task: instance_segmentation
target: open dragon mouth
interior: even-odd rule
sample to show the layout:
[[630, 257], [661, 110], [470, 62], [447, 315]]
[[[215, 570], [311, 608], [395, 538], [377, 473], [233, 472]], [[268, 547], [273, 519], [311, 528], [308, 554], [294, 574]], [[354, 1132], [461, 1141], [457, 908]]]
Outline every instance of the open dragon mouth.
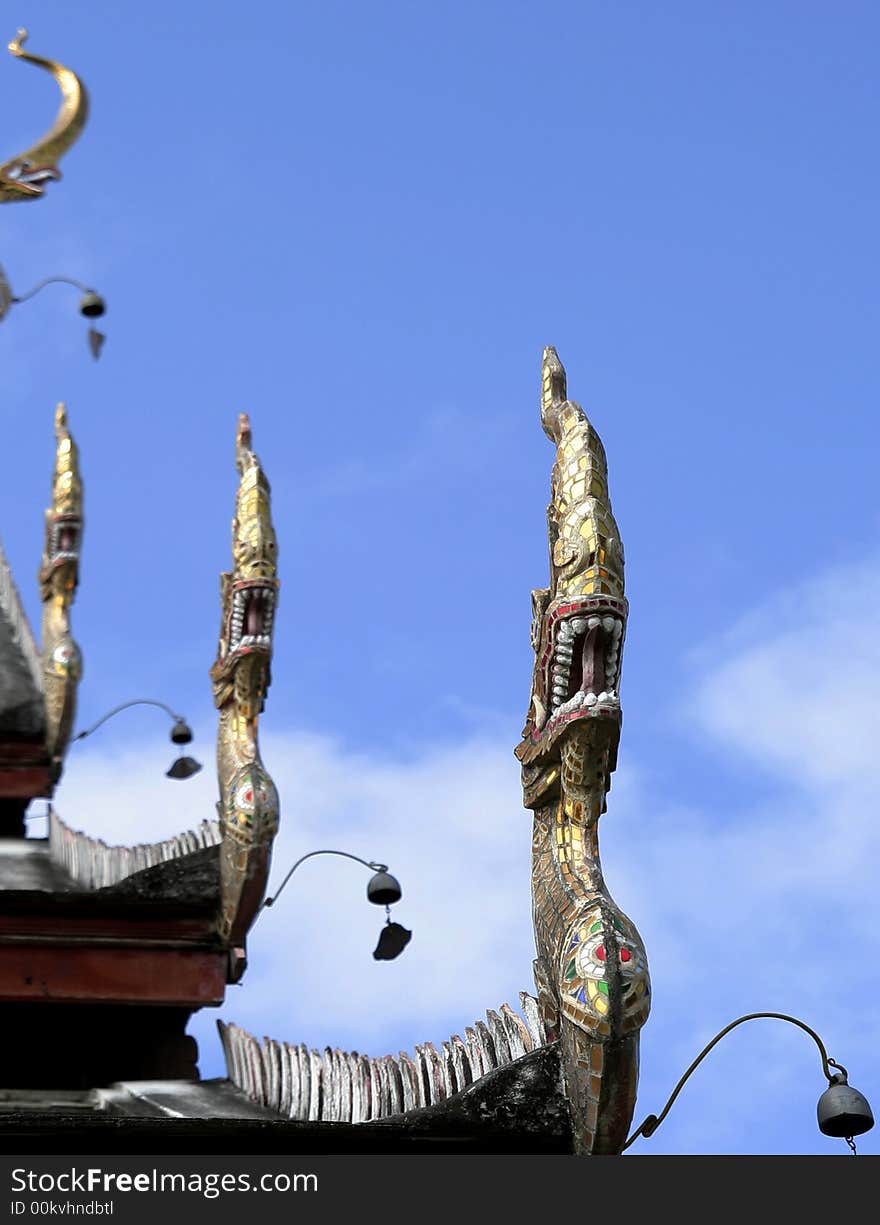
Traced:
[[52, 565], [65, 561], [74, 561], [78, 560], [79, 544], [80, 520], [72, 519], [57, 519], [52, 526], [50, 546], [50, 561]]
[[536, 709], [534, 737], [548, 733], [564, 721], [578, 717], [610, 715], [619, 718], [620, 704], [618, 693], [621, 653], [625, 621], [625, 605], [611, 607], [608, 601], [591, 605], [565, 605], [558, 610], [551, 624], [548, 644], [542, 661], [546, 707]]
[[270, 651], [276, 596], [275, 586], [256, 582], [238, 587], [233, 591], [230, 630], [229, 654], [254, 650]]
[[44, 195], [44, 184], [52, 181], [59, 181], [62, 177], [61, 170], [51, 165], [35, 165], [26, 161], [22, 161], [6, 168], [3, 176], [7, 184], [19, 188], [23, 195]]

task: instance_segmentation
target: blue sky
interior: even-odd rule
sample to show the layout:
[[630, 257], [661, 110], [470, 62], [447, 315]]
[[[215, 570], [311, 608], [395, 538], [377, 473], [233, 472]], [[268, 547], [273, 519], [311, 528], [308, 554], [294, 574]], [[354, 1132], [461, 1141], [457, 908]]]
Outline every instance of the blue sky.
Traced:
[[[22, 0], [9, 22], [30, 27], [30, 48], [76, 67], [92, 92], [90, 125], [43, 202], [1, 209], [0, 259], [17, 294], [53, 273], [95, 284], [109, 301], [102, 358], [91, 361], [73, 290], [54, 285], [3, 321], [5, 474], [0, 493], [3, 540], [33, 621], [56, 400], [66, 399], [86, 481], [86, 534], [74, 630], [85, 657], [80, 726], [129, 697], [152, 696], [185, 712], [199, 731], [194, 751], [210, 764], [214, 721], [207, 671], [216, 651], [219, 571], [228, 566], [236, 413], [247, 410], [272, 488], [282, 582], [271, 693], [262, 723], [265, 762], [283, 791], [274, 883], [300, 853], [330, 845], [389, 862], [406, 887], [398, 915], [416, 934], [399, 962], [372, 961], [378, 914], [364, 902], [360, 870], [344, 861], [311, 860], [253, 931], [250, 970], [218, 1015], [281, 1039], [383, 1053], [443, 1039], [530, 985], [529, 830], [513, 755], [529, 695], [529, 590], [547, 582], [545, 512], [553, 454], [537, 420], [540, 350], [552, 342], [608, 450], [612, 501], [626, 548], [630, 615], [621, 692], [625, 721], [620, 762], [601, 835], [607, 882], [646, 942], [656, 998], [644, 1033], [638, 1119], [657, 1109], [700, 1046], [736, 1015], [764, 1009], [793, 1013], [812, 1025], [876, 1107], [879, 1102], [876, 727], [880, 661], [874, 634], [880, 586], [876, 489], [878, 96], [875, 56], [880, 19], [875, 5], [643, 3], [307, 4], [72, 5]], [[659, 1132], [632, 1153], [845, 1153], [815, 1129], [819, 1056], [794, 1027], [757, 1021], [728, 1037], [693, 1078]], [[157, 840], [212, 815], [216, 786], [209, 769], [185, 785], [164, 780], [167, 741], [159, 712], [133, 709], [72, 750], [56, 804], [66, 821], [115, 842]], [[45, 130], [57, 104], [51, 81], [11, 59], [0, 63], [3, 147], [10, 156]], [[221, 1070], [212, 1013], [195, 1020], [206, 1076]], [[754, 1091], [773, 1102], [754, 1121]], [[859, 1150], [880, 1152], [874, 1131]]]

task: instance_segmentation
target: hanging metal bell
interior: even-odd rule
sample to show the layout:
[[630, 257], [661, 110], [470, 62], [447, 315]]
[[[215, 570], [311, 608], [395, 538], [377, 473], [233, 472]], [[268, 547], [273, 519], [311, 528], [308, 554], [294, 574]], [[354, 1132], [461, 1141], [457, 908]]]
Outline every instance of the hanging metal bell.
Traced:
[[173, 743], [178, 744], [187, 744], [191, 742], [193, 738], [193, 734], [188, 724], [182, 719], [177, 719], [170, 733], [170, 738]]
[[850, 1137], [863, 1134], [873, 1127], [874, 1120], [870, 1106], [866, 1098], [857, 1090], [849, 1085], [845, 1073], [836, 1073], [829, 1087], [821, 1096], [817, 1106], [818, 1125], [821, 1132], [826, 1135], [839, 1138]]
[[106, 305], [103, 299], [98, 293], [93, 290], [89, 290], [83, 294], [80, 303], [80, 310], [81, 314], [88, 318], [95, 318], [100, 317], [106, 312]]
[[403, 894], [398, 881], [391, 875], [383, 870], [374, 874], [370, 879], [367, 885], [367, 897], [370, 902], [379, 905], [389, 905], [398, 902]]

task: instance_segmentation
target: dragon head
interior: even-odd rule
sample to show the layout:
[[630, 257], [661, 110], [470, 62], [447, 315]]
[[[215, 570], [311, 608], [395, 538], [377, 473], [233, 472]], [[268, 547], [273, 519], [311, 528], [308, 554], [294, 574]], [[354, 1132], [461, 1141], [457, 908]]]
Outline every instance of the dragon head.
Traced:
[[556, 446], [548, 518], [550, 554], [550, 587], [533, 592], [532, 643], [535, 659], [530, 705], [522, 740], [515, 751], [523, 767], [524, 803], [530, 809], [544, 805], [559, 792], [562, 750], [566, 739], [576, 732], [588, 736], [593, 746], [607, 748], [608, 776], [615, 767], [621, 723], [619, 690], [622, 652], [628, 607], [624, 594], [624, 555], [608, 494], [606, 457], [602, 443], [580, 406], [567, 399], [565, 371], [554, 348], [548, 346], [543, 353], [541, 417], [544, 430]]
[[44, 601], [55, 597], [66, 605], [71, 603], [78, 583], [79, 556], [83, 526], [83, 492], [79, 469], [78, 450], [68, 428], [65, 404], [57, 405], [55, 417], [56, 457], [53, 477], [52, 504], [46, 511], [45, 542], [39, 577], [41, 596]]
[[253, 719], [262, 710], [270, 682], [273, 624], [279, 584], [277, 576], [277, 541], [270, 514], [270, 485], [252, 448], [249, 416], [241, 413], [238, 424], [236, 462], [240, 477], [235, 516], [232, 526], [233, 571], [221, 574], [221, 597], [222, 615], [217, 658], [211, 670], [215, 705], [222, 708], [234, 695], [243, 716]]
[[61, 103], [55, 122], [49, 132], [25, 152], [14, 157], [0, 165], [0, 202], [14, 202], [43, 198], [46, 183], [62, 179], [56, 163], [77, 139], [86, 123], [88, 112], [88, 97], [84, 86], [75, 73], [56, 62], [24, 51], [27, 31], [21, 28], [7, 47], [12, 55], [47, 71], [54, 77], [61, 91]]
[[40, 198], [45, 194], [45, 184], [52, 181], [59, 181], [62, 176], [60, 171], [55, 167], [47, 165], [35, 165], [25, 158], [5, 164], [0, 171], [0, 198], [5, 202], [10, 202]]

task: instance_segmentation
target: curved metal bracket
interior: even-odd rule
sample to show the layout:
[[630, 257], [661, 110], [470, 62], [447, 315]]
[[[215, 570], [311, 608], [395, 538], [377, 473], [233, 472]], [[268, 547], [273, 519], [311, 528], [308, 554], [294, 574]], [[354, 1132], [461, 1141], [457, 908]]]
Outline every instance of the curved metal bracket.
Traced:
[[829, 1057], [818, 1034], [802, 1021], [789, 1015], [772, 1012], [760, 1012], [740, 1017], [725, 1027], [706, 1045], [679, 1080], [663, 1109], [659, 1115], [650, 1114], [628, 1138], [620, 1151], [627, 1149], [639, 1136], [650, 1137], [662, 1123], [687, 1080], [713, 1047], [730, 1031], [746, 1021], [765, 1018], [778, 1019], [791, 1023], [803, 1030], [811, 1036], [819, 1049], [822, 1061], [823, 1073], [831, 1085], [835, 1080], [835, 1075], [828, 1069], [833, 1066], [846, 1076], [846, 1069]]

